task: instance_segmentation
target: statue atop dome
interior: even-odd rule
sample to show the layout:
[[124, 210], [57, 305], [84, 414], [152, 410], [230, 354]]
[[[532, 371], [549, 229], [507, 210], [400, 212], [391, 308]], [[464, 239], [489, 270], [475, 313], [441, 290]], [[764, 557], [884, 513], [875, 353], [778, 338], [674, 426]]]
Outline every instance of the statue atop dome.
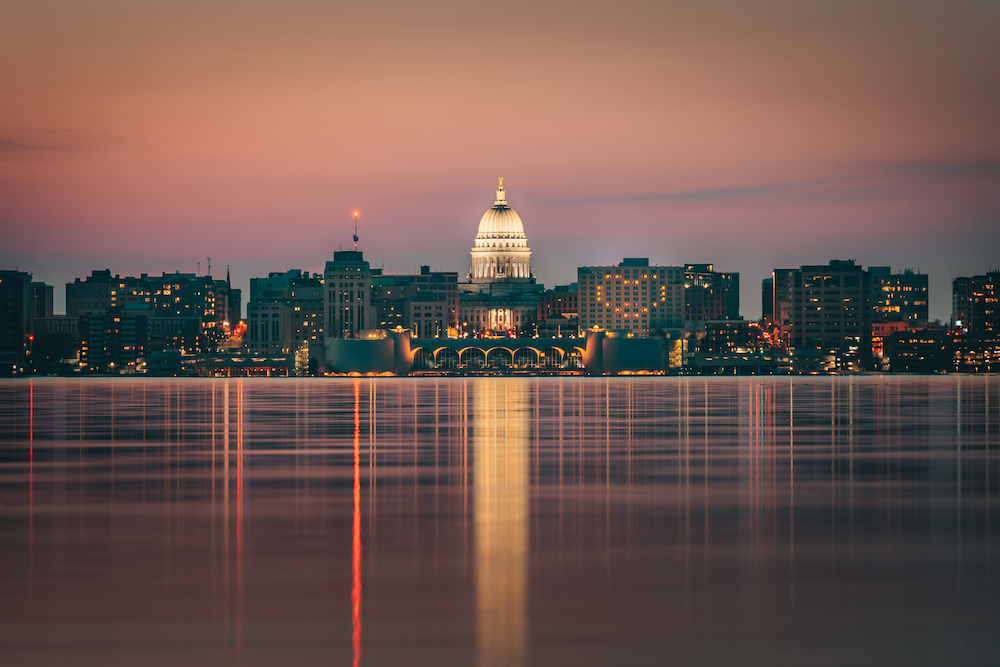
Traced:
[[505, 192], [503, 186], [503, 177], [499, 177], [499, 186], [496, 192], [496, 200], [494, 206], [507, 206]]

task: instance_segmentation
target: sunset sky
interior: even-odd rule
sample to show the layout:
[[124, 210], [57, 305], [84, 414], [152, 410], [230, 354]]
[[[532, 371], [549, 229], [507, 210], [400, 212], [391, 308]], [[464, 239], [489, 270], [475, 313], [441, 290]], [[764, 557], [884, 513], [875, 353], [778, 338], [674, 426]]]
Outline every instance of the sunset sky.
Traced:
[[503, 176], [509, 202], [523, 219], [537, 278], [548, 286], [576, 281], [576, 266], [618, 263], [624, 256], [648, 256], [653, 264], [713, 262], [718, 270], [741, 272], [743, 316], [760, 317], [760, 281], [775, 268], [853, 258], [864, 264], [918, 269], [930, 274], [932, 319], [950, 317], [950, 280], [1000, 266], [1000, 1], [644, 2], [401, 2], [118, 0], [4, 0], [0, 5], [0, 262], [54, 285], [61, 313], [66, 282], [100, 268], [124, 275], [205, 269], [208, 255], [217, 277], [230, 265], [234, 283], [248, 296], [249, 278], [294, 268], [320, 272], [334, 250], [351, 245], [352, 209], [361, 210], [360, 246], [373, 266], [398, 274], [423, 264], [465, 275], [479, 219], [493, 201], [497, 176]]

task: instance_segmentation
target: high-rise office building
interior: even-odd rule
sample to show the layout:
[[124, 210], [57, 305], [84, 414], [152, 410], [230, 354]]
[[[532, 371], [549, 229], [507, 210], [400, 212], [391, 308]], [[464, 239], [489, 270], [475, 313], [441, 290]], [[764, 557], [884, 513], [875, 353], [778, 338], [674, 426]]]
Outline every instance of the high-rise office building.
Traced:
[[238, 300], [234, 303], [230, 289], [229, 279], [221, 280], [178, 271], [157, 276], [142, 274], [138, 277], [112, 276], [110, 270], [94, 271], [84, 280], [77, 279], [66, 285], [67, 316], [71, 317], [108, 312], [112, 308], [119, 308], [125, 311], [144, 312], [149, 318], [150, 349], [157, 351], [176, 345], [188, 350], [214, 349], [225, 336], [225, 322], [236, 323], [239, 313], [229, 311], [233, 307], [239, 308]]
[[328, 261], [324, 272], [325, 304], [324, 332], [325, 338], [356, 338], [364, 331], [373, 328], [374, 314], [370, 304], [372, 289], [372, 273], [369, 263], [364, 260], [362, 251], [335, 251], [333, 261]]
[[400, 274], [396, 275], [375, 273], [372, 277], [372, 305], [376, 314], [375, 328], [389, 330], [399, 327], [411, 330], [415, 336], [425, 338], [448, 336], [449, 329], [456, 331], [459, 324], [459, 297], [457, 272], [434, 272], [426, 265], [420, 267], [420, 273], [416, 275]]
[[774, 324], [774, 281], [773, 276], [762, 279], [761, 293], [762, 319], [769, 323]]
[[789, 282], [790, 276], [794, 269], [774, 269], [771, 276], [772, 302], [770, 309], [772, 327], [778, 330], [778, 334], [781, 340], [787, 344], [790, 330], [790, 303]]
[[111, 295], [111, 271], [107, 270], [94, 270], [83, 282], [77, 277], [74, 282], [66, 284], [66, 314], [70, 317], [76, 317], [88, 313], [102, 313], [112, 306]]
[[868, 271], [872, 276], [872, 287], [873, 291], [872, 306], [874, 310], [873, 317], [875, 321], [904, 321], [914, 325], [922, 325], [928, 321], [928, 275], [908, 269], [894, 274], [888, 266], [882, 267], [869, 267]]
[[290, 354], [299, 348], [293, 341], [293, 312], [290, 304], [279, 301], [253, 301], [247, 304], [247, 329], [245, 338], [247, 349], [251, 354]]
[[578, 267], [578, 301], [579, 323], [581, 328], [599, 327], [606, 330], [617, 330], [645, 337], [650, 331], [682, 328], [684, 319], [684, 288], [685, 268], [678, 266], [650, 266], [648, 258], [626, 258], [616, 266]]
[[80, 371], [86, 373], [109, 373], [113, 374], [134, 373], [140, 359], [148, 353], [148, 312], [132, 309], [124, 310], [116, 306], [103, 313], [86, 313], [80, 316]]
[[872, 297], [872, 281], [870, 273], [851, 260], [833, 260], [827, 265], [805, 265], [789, 273], [790, 328], [789, 347], [800, 352], [817, 352], [837, 355], [846, 364], [866, 364], [871, 351]]
[[739, 320], [739, 274], [716, 272], [712, 264], [686, 264], [684, 277], [685, 293], [684, 320], [688, 328], [701, 328], [706, 321]]
[[31, 316], [32, 320], [39, 318], [52, 317], [54, 313], [54, 289], [52, 285], [44, 282], [31, 282], [32, 294], [32, 312]]
[[1000, 334], [1000, 305], [998, 301], [1000, 290], [1000, 271], [991, 271], [984, 275], [956, 278], [953, 282], [953, 303], [952, 326], [973, 336], [993, 338]]
[[31, 274], [14, 270], [2, 270], [0, 274], [0, 375], [9, 375], [24, 364], [26, 351], [28, 350], [32, 319], [32, 289]]
[[292, 353], [306, 344], [310, 349], [323, 347], [325, 319], [324, 313], [325, 293], [322, 276], [318, 273], [310, 275], [309, 271], [292, 270], [285, 272], [272, 272], [265, 278], [251, 278], [250, 301], [247, 306], [247, 321], [246, 344], [250, 352]]

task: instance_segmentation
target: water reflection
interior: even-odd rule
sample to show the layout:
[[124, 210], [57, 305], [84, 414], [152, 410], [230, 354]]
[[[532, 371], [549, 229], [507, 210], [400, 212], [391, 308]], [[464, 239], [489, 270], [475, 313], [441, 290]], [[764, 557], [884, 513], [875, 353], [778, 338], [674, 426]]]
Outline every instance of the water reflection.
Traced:
[[361, 490], [360, 467], [360, 380], [353, 380], [354, 396], [354, 444], [353, 461], [354, 465], [353, 496], [354, 507], [353, 512], [352, 547], [352, 633], [353, 665], [357, 667], [360, 661], [362, 649], [361, 638], [361, 611], [362, 595], [361, 572], [361, 554], [362, 550], [361, 535]]
[[1000, 650], [1000, 584], [996, 547], [1000, 428], [1000, 378], [842, 378], [425, 379], [285, 380], [33, 380], [0, 382], [0, 664], [275, 664], [590, 664], [879, 662], [990, 663]]
[[473, 447], [475, 507], [475, 543], [478, 664], [485, 666], [502, 665], [516, 666], [524, 663], [526, 639], [529, 466], [528, 451], [528, 385], [519, 381], [482, 379], [473, 386]]

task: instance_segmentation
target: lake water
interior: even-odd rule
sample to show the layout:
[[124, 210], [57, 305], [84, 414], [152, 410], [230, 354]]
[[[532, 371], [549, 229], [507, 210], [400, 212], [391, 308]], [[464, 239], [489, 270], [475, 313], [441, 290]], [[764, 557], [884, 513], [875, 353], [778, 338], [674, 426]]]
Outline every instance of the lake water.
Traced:
[[0, 665], [319, 665], [996, 664], [1000, 659], [1000, 390], [999, 377], [292, 379], [42, 379], [0, 381]]

